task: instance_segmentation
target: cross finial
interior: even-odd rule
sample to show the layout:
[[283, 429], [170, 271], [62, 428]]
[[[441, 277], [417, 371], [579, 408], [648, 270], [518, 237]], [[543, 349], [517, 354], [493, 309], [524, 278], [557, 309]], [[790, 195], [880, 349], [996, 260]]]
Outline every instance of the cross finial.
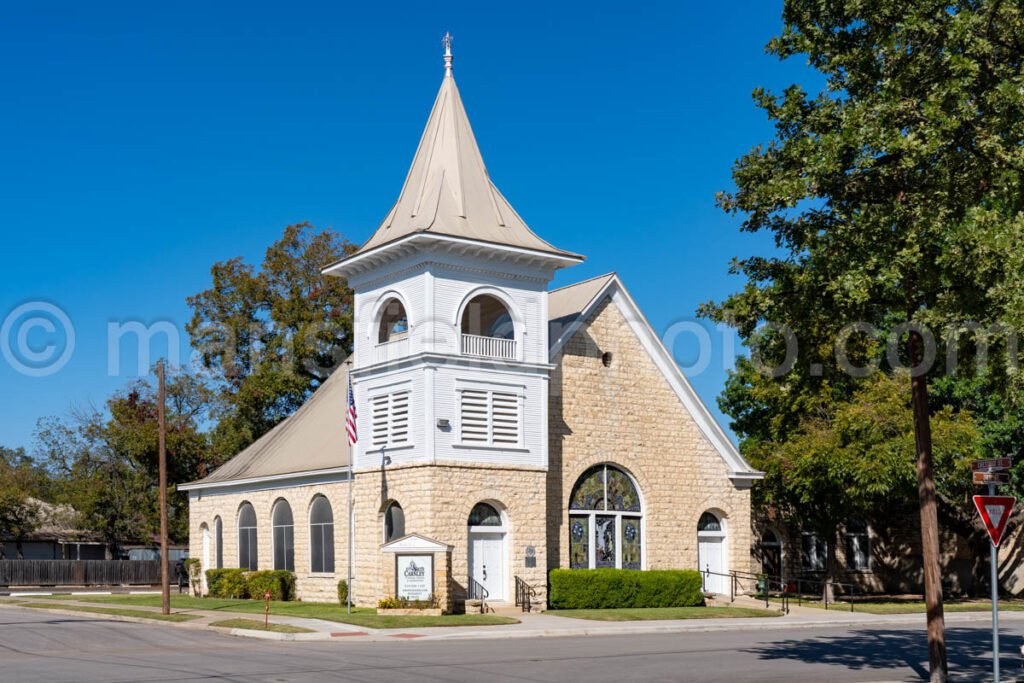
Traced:
[[450, 33], [446, 32], [442, 40], [442, 44], [445, 50], [444, 55], [446, 77], [452, 76], [452, 67], [453, 57], [451, 49], [452, 41], [452, 37]]

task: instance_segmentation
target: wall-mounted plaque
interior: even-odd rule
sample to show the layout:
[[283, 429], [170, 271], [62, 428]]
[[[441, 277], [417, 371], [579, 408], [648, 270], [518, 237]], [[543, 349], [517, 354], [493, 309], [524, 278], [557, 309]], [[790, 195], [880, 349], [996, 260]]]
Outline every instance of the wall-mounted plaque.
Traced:
[[396, 597], [412, 600], [429, 600], [434, 591], [433, 582], [433, 554], [396, 554]]

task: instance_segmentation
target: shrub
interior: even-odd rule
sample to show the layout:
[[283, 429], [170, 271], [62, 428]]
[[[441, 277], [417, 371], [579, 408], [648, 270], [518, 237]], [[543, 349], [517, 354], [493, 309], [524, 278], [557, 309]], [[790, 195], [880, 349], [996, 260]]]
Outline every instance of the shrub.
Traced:
[[649, 571], [606, 569], [553, 569], [549, 574], [549, 606], [553, 609], [649, 608], [695, 606], [704, 604], [700, 573], [695, 570], [655, 570]]
[[342, 579], [343, 580], [339, 580], [337, 587], [337, 593], [339, 602], [342, 607], [347, 606], [348, 594], [348, 588], [346, 580]]
[[244, 570], [237, 568], [224, 568], [222, 569], [211, 569], [206, 572], [209, 597], [217, 598], [249, 598], [248, 588]]
[[248, 573], [245, 577], [248, 595], [254, 599], [262, 599], [268, 590], [271, 594], [271, 599], [277, 601], [293, 600], [295, 595], [295, 575], [285, 570], [263, 570]]

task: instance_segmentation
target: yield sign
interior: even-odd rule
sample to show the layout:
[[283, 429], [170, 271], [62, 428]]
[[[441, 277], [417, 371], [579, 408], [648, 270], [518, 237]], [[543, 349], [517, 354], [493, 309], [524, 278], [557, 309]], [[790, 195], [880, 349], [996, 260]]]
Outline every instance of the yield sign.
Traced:
[[976, 507], [995, 547], [999, 546], [1003, 532], [1007, 524], [1015, 501], [1015, 497], [1005, 496], [987, 496], [975, 495], [973, 499]]

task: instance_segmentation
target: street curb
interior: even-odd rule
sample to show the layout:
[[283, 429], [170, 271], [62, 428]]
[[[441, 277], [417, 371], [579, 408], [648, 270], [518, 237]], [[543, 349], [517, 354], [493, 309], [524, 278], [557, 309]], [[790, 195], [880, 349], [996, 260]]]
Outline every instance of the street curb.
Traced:
[[[697, 620], [687, 623], [661, 624], [626, 622], [621, 626], [562, 628], [487, 630], [465, 630], [473, 627], [453, 627], [442, 632], [416, 633], [415, 641], [505, 639], [512, 638], [615, 636], [678, 633], [700, 633], [755, 630], [766, 623], [764, 618], [752, 619], [736, 619], [737, 623], [702, 624]], [[282, 641], [342, 641], [348, 639], [335, 637], [332, 632], [320, 631], [309, 633], [282, 633], [213, 626], [200, 615], [195, 621], [172, 622], [146, 618], [53, 608], [33, 608], [18, 604], [0, 603], [0, 608], [26, 609], [38, 612], [43, 611], [68, 616], [103, 618], [107, 620], [184, 628], [195, 630], [206, 630], [237, 637]], [[901, 615], [874, 615], [870, 618], [834, 620], [788, 620], [786, 616], [768, 619], [773, 628], [788, 630], [899, 626], [924, 624], [924, 614], [905, 614]], [[356, 642], [395, 642], [394, 633], [415, 633], [417, 629], [367, 629], [365, 638], [357, 638]], [[989, 613], [974, 613], [959, 613], [946, 615], [948, 626], [990, 622]], [[1024, 620], [1024, 612], [1008, 612], [1001, 616], [1011, 622]]]

